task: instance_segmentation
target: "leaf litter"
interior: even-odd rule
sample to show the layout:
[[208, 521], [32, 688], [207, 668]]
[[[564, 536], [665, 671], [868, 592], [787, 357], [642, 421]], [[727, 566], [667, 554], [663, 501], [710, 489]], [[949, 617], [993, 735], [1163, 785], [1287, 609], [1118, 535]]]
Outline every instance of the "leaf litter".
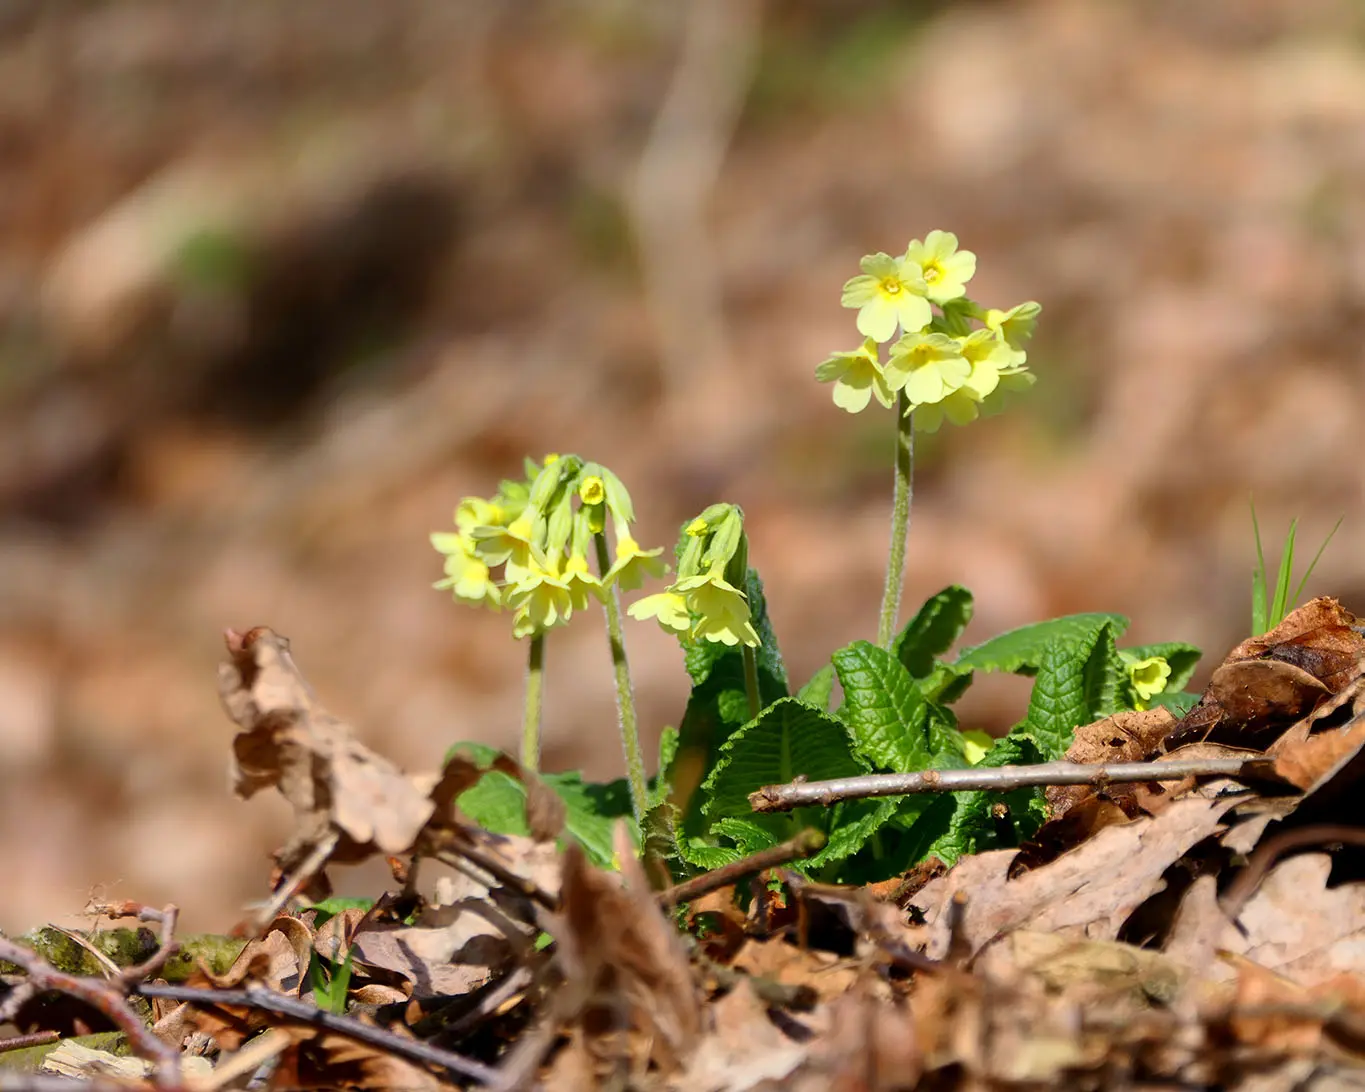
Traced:
[[[1332, 600], [1317, 599], [1229, 654], [1196, 705], [1180, 719], [1163, 709], [1117, 714], [1078, 728], [1066, 759], [1085, 764], [1254, 755], [1265, 758], [1246, 776], [1059, 787], [1048, 794], [1051, 817], [1025, 847], [964, 856], [948, 870], [927, 860], [899, 880], [865, 887], [831, 887], [764, 857], [758, 875], [728, 865], [725, 885], [676, 905], [618, 824], [612, 869], [599, 868], [565, 832], [564, 805], [539, 779], [504, 757], [495, 767], [526, 788], [528, 836], [492, 834], [463, 817], [455, 801], [483, 775], [483, 767], [457, 754], [437, 773], [408, 775], [367, 747], [316, 699], [281, 637], [266, 629], [230, 634], [219, 688], [239, 732], [233, 744], [233, 784], [242, 798], [272, 787], [294, 808], [294, 831], [277, 854], [269, 898], [238, 929], [246, 943], [223, 968], [200, 961], [183, 984], [167, 984], [164, 958], [90, 982], [58, 1005], [73, 980], [37, 947], [0, 939], [0, 1016], [20, 1032], [99, 1032], [143, 1011], [160, 1046], [133, 1068], [76, 1040], [42, 1073], [76, 1075], [89, 1087], [278, 1088], [601, 1087], [681, 1090], [1220, 1087], [1253, 1090], [1365, 1087], [1365, 829], [1356, 816], [1365, 781], [1365, 642], [1357, 621]], [[328, 904], [329, 868], [383, 858], [394, 885], [367, 907]], [[0, 1087], [12, 1087], [10, 1063], [28, 1052], [0, 1048]], [[174, 912], [163, 917], [165, 950], [173, 946]], [[167, 1050], [198, 1058], [194, 1066], [169, 1064]], [[315, 905], [286, 911], [300, 894]]]

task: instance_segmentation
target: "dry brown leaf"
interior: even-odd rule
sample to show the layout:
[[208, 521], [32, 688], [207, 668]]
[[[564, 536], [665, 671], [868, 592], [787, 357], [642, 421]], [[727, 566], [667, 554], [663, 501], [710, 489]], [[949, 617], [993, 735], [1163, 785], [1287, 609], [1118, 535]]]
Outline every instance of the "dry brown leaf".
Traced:
[[809, 987], [823, 1001], [829, 1001], [846, 993], [860, 978], [859, 968], [831, 953], [802, 948], [777, 938], [762, 942], [752, 941], [742, 948], [731, 964], [734, 969], [785, 985]]
[[930, 882], [912, 902], [924, 912], [925, 925], [914, 931], [930, 957], [941, 958], [948, 952], [950, 935], [948, 907], [960, 895], [966, 902], [961, 932], [972, 954], [979, 951], [997, 937], [1021, 928], [1057, 931], [1069, 937], [1112, 941], [1131, 912], [1164, 886], [1163, 873], [1191, 847], [1219, 830], [1222, 816], [1236, 801], [1190, 796], [1177, 801], [1158, 816], [1106, 828], [1057, 860], [1012, 880], [1007, 878], [1014, 851], [997, 851], [964, 858], [941, 879]]
[[1092, 1006], [1100, 1001], [1134, 1010], [1171, 1005], [1188, 977], [1188, 970], [1164, 954], [1113, 941], [1075, 941], [1055, 933], [1021, 930], [1010, 934], [1005, 943], [989, 948], [977, 966], [982, 973], [1006, 980], [1006, 966], [1037, 979], [1050, 993], [1066, 995], [1072, 1001]]
[[709, 1028], [684, 1069], [667, 1086], [680, 1092], [744, 1092], [770, 1082], [784, 1082], [806, 1059], [808, 1047], [783, 1033], [769, 1017], [767, 1005], [756, 995], [747, 981], [741, 981], [739, 985], [708, 1008]]
[[393, 855], [408, 852], [435, 808], [430, 795], [439, 780], [435, 777], [410, 778], [355, 739], [350, 728], [320, 705], [291, 658], [288, 641], [262, 626], [241, 635], [228, 631], [229, 660], [219, 668], [219, 694], [229, 715], [242, 730], [233, 741], [233, 781], [238, 794], [245, 799], [264, 788], [276, 787], [295, 809], [295, 831], [279, 858], [282, 869], [291, 870], [335, 831], [342, 837], [331, 856], [340, 861], [359, 860], [375, 852]]
[[352, 944], [357, 966], [390, 972], [408, 984], [409, 996], [419, 999], [440, 995], [463, 995], [486, 984], [498, 969], [506, 965], [514, 950], [504, 933], [479, 911], [487, 905], [473, 899], [425, 913], [421, 924], [409, 926], [371, 925], [358, 932]]

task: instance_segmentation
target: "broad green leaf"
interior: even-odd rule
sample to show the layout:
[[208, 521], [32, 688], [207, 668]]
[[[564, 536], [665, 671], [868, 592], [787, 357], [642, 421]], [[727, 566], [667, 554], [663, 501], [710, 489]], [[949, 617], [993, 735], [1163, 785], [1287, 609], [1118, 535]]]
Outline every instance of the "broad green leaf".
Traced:
[[[566, 773], [541, 775], [544, 781], [566, 804], [566, 833], [582, 845], [591, 860], [600, 867], [609, 867], [614, 857], [613, 828], [619, 818], [633, 819], [628, 789], [624, 780], [603, 784], [585, 783], [577, 770]], [[491, 832], [528, 836], [525, 788], [519, 781], [499, 771], [490, 771], [457, 799], [457, 806], [473, 820]]]
[[798, 691], [796, 697], [811, 706], [828, 711], [833, 691], [834, 668], [832, 663], [827, 663], [814, 673], [810, 680]]
[[[581, 844], [593, 862], [602, 867], [610, 866], [614, 856], [613, 831], [616, 821], [621, 818], [631, 820], [630, 827], [634, 830], [633, 816], [627, 783], [623, 778], [604, 784], [585, 782], [578, 770], [570, 772], [540, 775], [545, 784], [563, 800], [566, 806], [566, 833]], [[500, 771], [490, 770], [474, 785], [457, 798], [457, 806], [476, 823], [493, 832], [526, 836], [529, 832], [526, 816], [526, 790], [520, 781]], [[480, 765], [489, 766], [501, 752], [484, 744], [460, 743], [451, 748], [449, 754], [459, 751], [468, 754]], [[657, 779], [650, 785], [651, 797], [666, 793]]]
[[1117, 712], [1134, 708], [1136, 699], [1127, 665], [1117, 652], [1112, 627], [1106, 623], [1098, 632], [1085, 668], [1085, 709], [1086, 723]]
[[1172, 694], [1178, 692], [1183, 688], [1192, 676], [1202, 654], [1201, 650], [1194, 646], [1181, 642], [1165, 642], [1132, 647], [1122, 650], [1126, 653], [1139, 659], [1154, 657], [1164, 658], [1170, 667], [1171, 673], [1162, 694]]
[[915, 679], [928, 677], [934, 667], [935, 657], [948, 651], [962, 634], [973, 615], [973, 598], [970, 591], [961, 586], [951, 585], [927, 600], [892, 643], [891, 652]]
[[1160, 706], [1168, 709], [1178, 718], [1183, 716], [1200, 701], [1202, 695], [1189, 692], [1183, 691], [1179, 692], [1164, 692], [1153, 697], [1150, 704], [1154, 706]]
[[1055, 642], [1088, 639], [1100, 624], [1107, 622], [1112, 626], [1115, 637], [1121, 635], [1128, 626], [1128, 619], [1122, 615], [1107, 613], [1081, 613], [1028, 625], [1012, 630], [963, 651], [953, 665], [960, 669], [1012, 672], [1027, 675], [1035, 674], [1047, 649]]
[[[1097, 682], [1089, 670], [1099, 633], [1094, 632], [1085, 638], [1054, 642], [1041, 657], [1024, 725], [1026, 730], [1036, 741], [1045, 761], [1060, 758], [1070, 745], [1076, 727], [1091, 722], [1090, 709], [1096, 695], [1088, 692], [1088, 687], [1095, 687]], [[1099, 627], [1107, 630], [1107, 622]]]
[[926, 732], [927, 705], [906, 668], [891, 653], [868, 642], [859, 640], [834, 653], [832, 660], [845, 696], [841, 717], [851, 732], [859, 754], [875, 766], [897, 773], [917, 772], [928, 767], [931, 758]]
[[728, 816], [752, 817], [748, 795], [762, 786], [787, 782], [801, 774], [813, 779], [830, 779], [868, 772], [868, 766], [855, 755], [853, 742], [845, 725], [829, 714], [788, 697], [771, 704], [758, 717], [739, 728], [722, 746], [715, 765], [702, 787], [704, 813], [713, 820]]

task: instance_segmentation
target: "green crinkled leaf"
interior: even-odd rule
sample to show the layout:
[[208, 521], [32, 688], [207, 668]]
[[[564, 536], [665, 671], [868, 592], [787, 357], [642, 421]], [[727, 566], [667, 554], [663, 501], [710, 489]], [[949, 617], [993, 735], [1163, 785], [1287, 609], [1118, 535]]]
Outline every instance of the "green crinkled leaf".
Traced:
[[960, 668], [953, 664], [937, 661], [928, 676], [919, 682], [920, 688], [927, 700], [946, 706], [960, 699], [973, 682], [975, 672], [969, 668]]
[[811, 679], [798, 691], [796, 697], [807, 704], [820, 709], [828, 711], [832, 696], [834, 676], [834, 668], [832, 663], [827, 663], [812, 675]]
[[745, 854], [734, 848], [713, 845], [698, 837], [680, 840], [680, 849], [687, 862], [701, 871], [710, 871], [741, 859]]
[[1127, 665], [1117, 651], [1112, 627], [1106, 624], [1098, 632], [1085, 668], [1086, 715], [1090, 719], [1080, 723], [1087, 723], [1122, 710], [1129, 710], [1135, 707], [1136, 699]]
[[1172, 693], [1164, 692], [1154, 696], [1150, 701], [1150, 705], [1167, 708], [1174, 715], [1178, 718], [1182, 717], [1201, 700], [1201, 695], [1185, 691]]
[[1181, 642], [1166, 642], [1145, 645], [1124, 649], [1124, 652], [1140, 660], [1152, 657], [1163, 657], [1172, 670], [1162, 694], [1176, 694], [1189, 682], [1202, 655], [1202, 651], [1193, 645]]
[[948, 651], [962, 634], [973, 615], [973, 598], [970, 591], [958, 585], [951, 585], [927, 600], [892, 643], [891, 652], [915, 679], [923, 679], [929, 676], [935, 665], [935, 657]]
[[1120, 636], [1128, 627], [1128, 619], [1122, 615], [1107, 613], [1081, 613], [1031, 624], [1009, 631], [963, 651], [953, 665], [960, 669], [1000, 671], [1031, 675], [1036, 673], [1046, 650], [1055, 642], [1080, 640], [1095, 632], [1099, 625], [1107, 622], [1112, 626], [1115, 637]]
[[780, 824], [764, 821], [784, 817], [757, 815], [748, 818], [730, 817], [722, 818], [715, 823], [712, 829], [713, 834], [731, 838], [742, 855], [747, 856], [779, 844], [783, 839], [785, 823]]
[[1101, 619], [1089, 632], [1055, 642], [1046, 649], [1040, 659], [1024, 728], [1034, 739], [1045, 761], [1060, 758], [1070, 746], [1076, 727], [1090, 723], [1101, 715], [1098, 710], [1115, 704], [1120, 689], [1113, 675], [1118, 671], [1126, 679], [1126, 670], [1113, 651], [1111, 622]]
[[895, 815], [902, 799], [898, 797], [845, 801], [833, 806], [827, 843], [819, 852], [804, 862], [795, 862], [794, 867], [804, 870], [812, 870], [845, 860], [860, 851]]
[[787, 782], [801, 774], [813, 779], [828, 779], [868, 772], [868, 766], [855, 755], [853, 741], [846, 726], [830, 714], [807, 705], [794, 698], [784, 698], [767, 707], [758, 717], [739, 728], [722, 746], [713, 769], [701, 788], [704, 814], [714, 821], [727, 816], [752, 817], [748, 795], [762, 786]]
[[845, 699], [839, 714], [852, 735], [858, 753], [876, 767], [899, 773], [917, 772], [928, 767], [931, 758], [926, 731], [927, 704], [906, 668], [889, 652], [866, 641], [856, 641], [833, 654], [832, 659]]
[[[1027, 787], [1002, 794], [979, 791], [953, 794], [950, 814], [940, 806], [931, 807], [921, 820], [927, 827], [926, 833], [937, 827], [940, 831], [921, 856], [936, 856], [949, 866], [962, 856], [994, 849], [1013, 848], [1036, 831], [1046, 812], [1042, 790]], [[977, 766], [995, 768], [1010, 764], [1029, 765], [1044, 761], [1033, 738], [1026, 732], [1016, 730], [999, 741]], [[1009, 808], [1008, 837], [1002, 838], [1001, 825], [992, 814], [992, 806], [1001, 801]], [[919, 831], [917, 823], [910, 833]]]

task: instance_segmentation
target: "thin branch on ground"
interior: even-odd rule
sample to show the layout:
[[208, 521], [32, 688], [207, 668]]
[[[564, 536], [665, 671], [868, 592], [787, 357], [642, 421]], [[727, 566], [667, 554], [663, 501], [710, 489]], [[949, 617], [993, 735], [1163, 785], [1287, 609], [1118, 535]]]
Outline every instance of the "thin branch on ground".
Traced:
[[965, 791], [1005, 792], [1020, 788], [1062, 785], [1087, 785], [1098, 787], [1106, 784], [1182, 780], [1188, 777], [1217, 776], [1236, 778], [1271, 775], [1273, 768], [1272, 760], [1259, 756], [1247, 759], [1210, 759], [1150, 763], [1084, 764], [1062, 761], [1026, 766], [929, 770], [907, 774], [873, 774], [821, 781], [812, 781], [766, 786], [749, 794], [750, 805], [758, 812], [785, 811], [809, 805], [827, 806], [845, 800], [914, 794]]
[[[157, 1086], [175, 1089], [181, 1085], [180, 1051], [157, 1037], [128, 1003], [124, 986], [134, 990], [138, 984], [127, 982], [126, 974], [111, 981], [68, 974], [53, 967], [37, 953], [5, 938], [0, 938], [0, 958], [20, 966], [26, 973], [28, 979], [11, 991], [0, 1014], [0, 1021], [8, 1018], [29, 998], [43, 991], [55, 991], [77, 998], [98, 1011], [126, 1035], [133, 1050], [154, 1063]], [[155, 957], [140, 966], [138, 970], [158, 961]], [[158, 952], [162, 963], [165, 956]]]
[[822, 849], [826, 840], [822, 833], [808, 828], [787, 841], [675, 885], [658, 893], [657, 898], [662, 906], [667, 907], [691, 900], [734, 883], [745, 876], [785, 864], [792, 860], [808, 857]]
[[438, 1066], [461, 1076], [487, 1085], [498, 1080], [497, 1070], [467, 1057], [400, 1035], [381, 1027], [364, 1023], [350, 1016], [327, 1012], [310, 1003], [255, 986], [242, 989], [213, 989], [142, 983], [134, 991], [147, 998], [161, 998], [204, 1006], [240, 1006], [258, 1009], [364, 1043], [414, 1061]]

